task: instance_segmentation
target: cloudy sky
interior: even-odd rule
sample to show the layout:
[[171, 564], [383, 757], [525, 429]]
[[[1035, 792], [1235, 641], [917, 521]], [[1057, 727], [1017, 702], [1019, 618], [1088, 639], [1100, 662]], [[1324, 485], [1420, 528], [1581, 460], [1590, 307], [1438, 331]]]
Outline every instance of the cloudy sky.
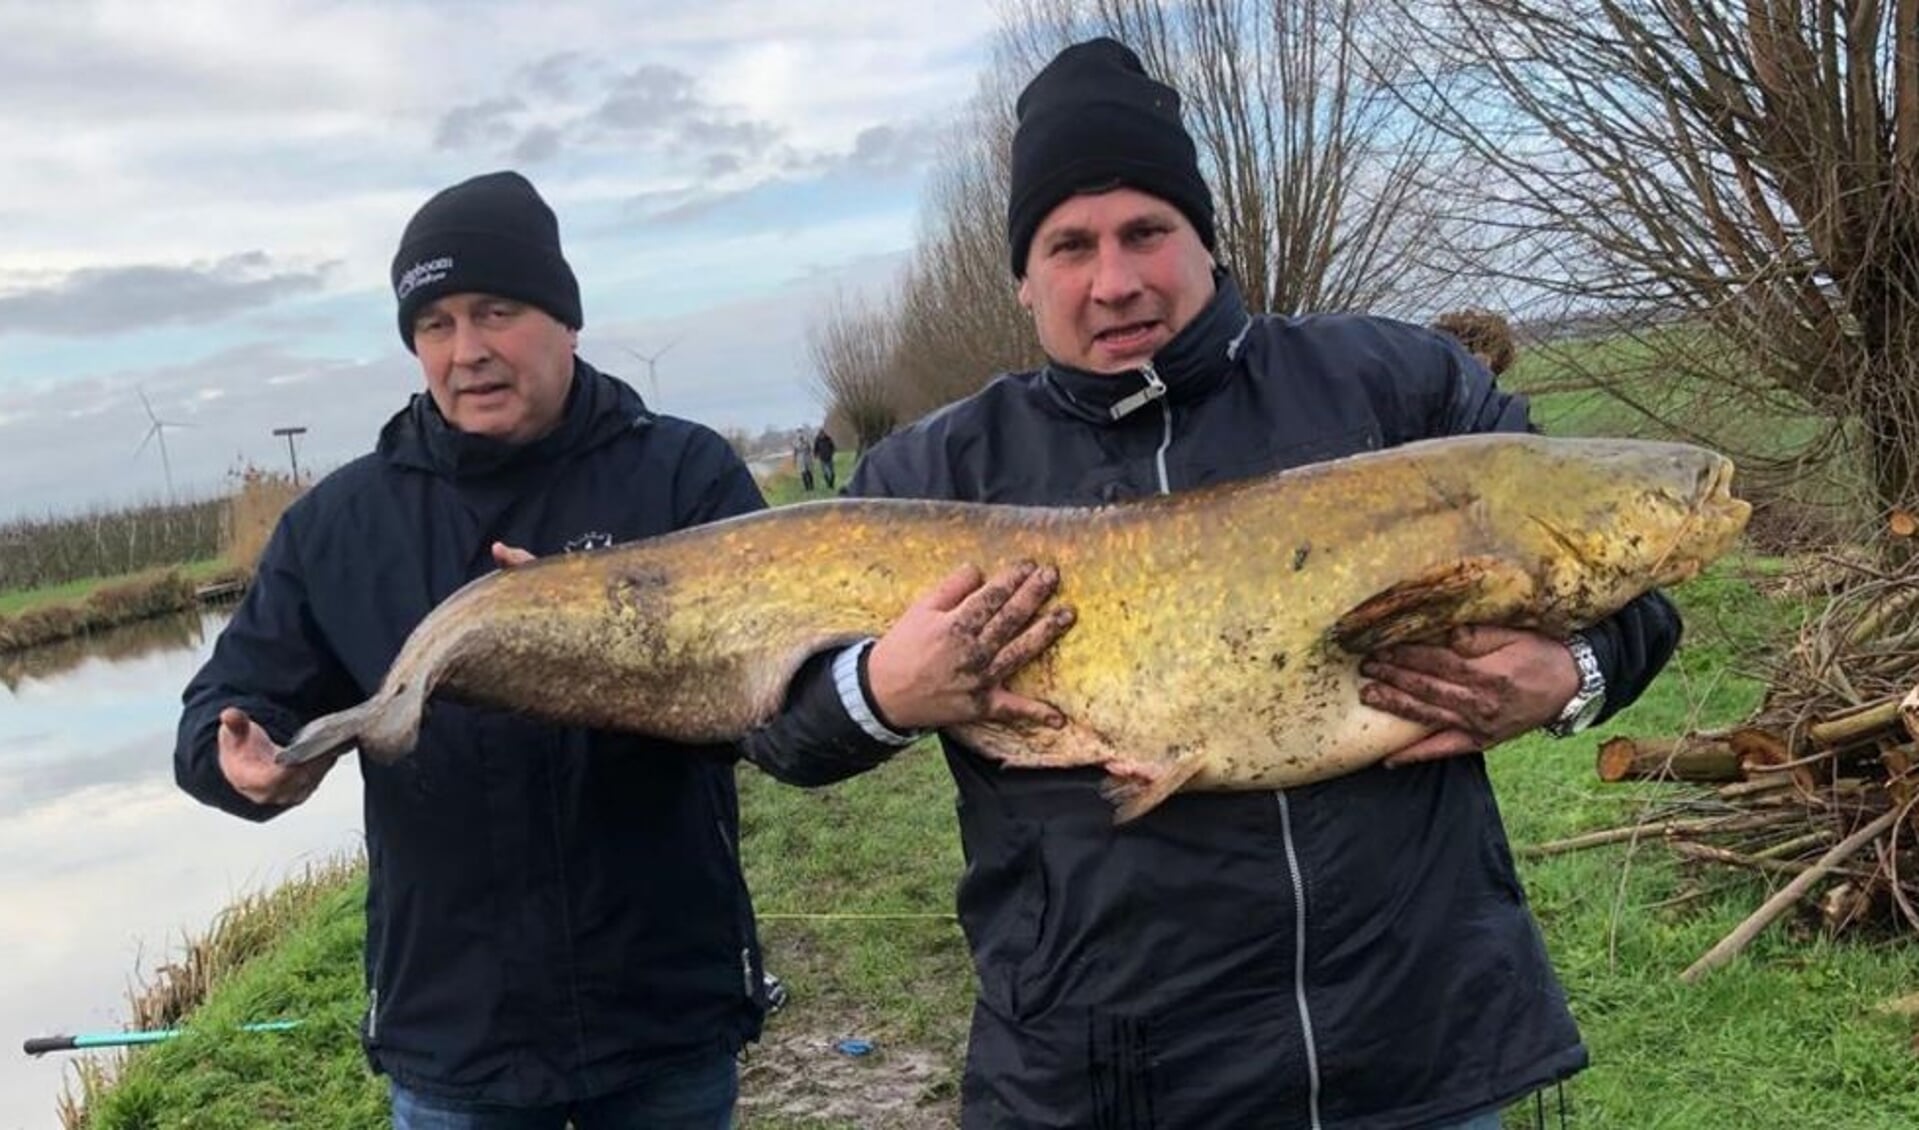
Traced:
[[[883, 287], [913, 239], [927, 164], [977, 80], [995, 18], [988, 0], [921, 5], [874, 0], [544, 0], [539, 4], [466, 0], [227, 0], [221, 3], [0, 0], [0, 520], [164, 496], [166, 478], [140, 395], [163, 421], [173, 481], [181, 494], [210, 492], [242, 461], [283, 468], [287, 449], [271, 428], [303, 424], [302, 465], [331, 466], [362, 451], [420, 380], [395, 331], [386, 274], [400, 228], [433, 190], [476, 173], [512, 166], [526, 172], [555, 208], [585, 302], [581, 355], [631, 379], [661, 410], [748, 431], [815, 420], [822, 410], [808, 384], [804, 326], [835, 289]], [[658, 354], [656, 395], [638, 355]]]

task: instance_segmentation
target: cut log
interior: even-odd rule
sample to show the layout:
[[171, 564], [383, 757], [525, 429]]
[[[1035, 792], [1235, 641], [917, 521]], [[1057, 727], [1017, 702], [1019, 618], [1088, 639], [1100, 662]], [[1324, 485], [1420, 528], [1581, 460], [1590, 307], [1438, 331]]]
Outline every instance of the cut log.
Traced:
[[1809, 792], [1817, 786], [1817, 778], [1807, 765], [1796, 762], [1786, 741], [1770, 730], [1757, 726], [1739, 726], [1730, 731], [1727, 740], [1737, 756], [1743, 773], [1748, 777], [1757, 780], [1785, 777], [1801, 792]]
[[1902, 725], [1901, 700], [1893, 696], [1848, 710], [1813, 724], [1807, 730], [1807, 737], [1812, 744], [1824, 748], [1835, 748], [1869, 740], [1887, 732], [1895, 732]]
[[1726, 782], [1742, 780], [1743, 775], [1739, 758], [1725, 737], [1707, 738], [1694, 735], [1676, 739], [1613, 737], [1600, 744], [1597, 757], [1597, 772], [1600, 779], [1609, 783], [1644, 780], [1667, 780], [1697, 782]]

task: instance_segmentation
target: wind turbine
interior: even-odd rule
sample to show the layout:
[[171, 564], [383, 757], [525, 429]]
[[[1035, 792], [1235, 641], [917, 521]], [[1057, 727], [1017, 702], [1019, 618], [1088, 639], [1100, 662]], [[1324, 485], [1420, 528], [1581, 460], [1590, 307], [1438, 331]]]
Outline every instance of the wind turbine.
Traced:
[[658, 360], [680, 342], [681, 338], [676, 338], [657, 352], [649, 356], [631, 348], [623, 347], [629, 353], [647, 365], [650, 392], [655, 401], [659, 400], [659, 389], [656, 366]]
[[174, 487], [171, 475], [170, 460], [165, 441], [164, 430], [170, 427], [185, 427], [190, 425], [169, 421], [164, 421], [157, 417], [142, 388], [136, 385], [136, 391], [151, 424], [149, 429], [134, 453], [136, 459], [149, 443], [157, 439], [163, 465], [169, 504], [174, 500]]

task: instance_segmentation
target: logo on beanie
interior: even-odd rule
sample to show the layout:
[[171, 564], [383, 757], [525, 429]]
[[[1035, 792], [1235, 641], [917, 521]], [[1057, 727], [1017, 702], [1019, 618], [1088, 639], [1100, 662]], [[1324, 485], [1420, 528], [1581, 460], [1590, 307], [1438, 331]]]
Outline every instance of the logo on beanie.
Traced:
[[404, 301], [411, 292], [421, 286], [445, 279], [454, 266], [454, 259], [448, 255], [433, 259], [417, 262], [400, 277], [395, 288], [396, 300]]

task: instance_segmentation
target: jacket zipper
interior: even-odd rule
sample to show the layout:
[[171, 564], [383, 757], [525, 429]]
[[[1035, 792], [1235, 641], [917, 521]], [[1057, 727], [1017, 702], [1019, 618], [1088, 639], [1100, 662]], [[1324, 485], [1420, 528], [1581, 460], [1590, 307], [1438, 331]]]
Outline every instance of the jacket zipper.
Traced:
[[1161, 403], [1163, 428], [1162, 440], [1155, 454], [1158, 492], [1163, 495], [1171, 493], [1166, 461], [1166, 455], [1173, 438], [1173, 414], [1171, 402], [1166, 397], [1168, 389], [1150, 361], [1140, 367], [1139, 372], [1145, 382], [1145, 387], [1113, 404], [1109, 410], [1110, 419], [1119, 420], [1149, 403], [1156, 401]]
[[1307, 1068], [1309, 1125], [1312, 1130], [1321, 1130], [1322, 1125], [1319, 1112], [1320, 1078], [1313, 1024], [1305, 987], [1306, 973], [1307, 916], [1302, 870], [1300, 866], [1292, 832], [1288, 799], [1284, 790], [1275, 790], [1275, 796], [1278, 807], [1289, 875], [1294, 899], [1296, 942], [1294, 960], [1294, 984]]
[[378, 1025], [378, 988], [370, 988], [367, 1027], [367, 1039], [369, 1043], [377, 1043]]
[[1146, 383], [1146, 387], [1114, 403], [1108, 410], [1110, 419], [1119, 420], [1147, 404], [1165, 397], [1167, 389], [1151, 362], [1147, 362], [1138, 369]]
[[1171, 493], [1166, 457], [1173, 439], [1173, 412], [1172, 401], [1163, 398], [1165, 388], [1152, 365], [1148, 363], [1143, 370], [1147, 380], [1149, 389], [1156, 387], [1161, 390], [1161, 404], [1163, 412], [1163, 432], [1162, 441], [1155, 457], [1159, 491], [1163, 495]]
[[[1307, 922], [1303, 875], [1292, 832], [1288, 799], [1283, 790], [1275, 790], [1275, 796], [1279, 811], [1288, 870], [1294, 901], [1296, 939], [1293, 979], [1308, 1073], [1308, 1106], [1310, 1130], [1322, 1130], [1319, 1107], [1320, 1077], [1313, 1023], [1305, 986]], [[1155, 455], [1159, 494], [1170, 494], [1167, 454], [1173, 439], [1174, 418], [1171, 401], [1166, 398], [1167, 388], [1149, 361], [1139, 369], [1147, 387], [1115, 404], [1110, 411], [1116, 420], [1155, 400], [1161, 403], [1163, 425], [1162, 440]]]

